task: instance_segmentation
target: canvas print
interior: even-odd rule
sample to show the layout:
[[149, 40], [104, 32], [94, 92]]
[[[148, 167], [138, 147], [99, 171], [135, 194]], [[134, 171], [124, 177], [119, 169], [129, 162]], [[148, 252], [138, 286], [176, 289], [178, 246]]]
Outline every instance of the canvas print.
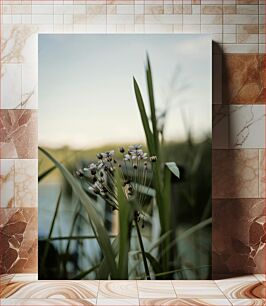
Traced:
[[39, 34], [39, 207], [39, 246], [38, 279], [140, 279], [146, 280], [179, 279], [211, 279], [211, 40], [208, 34], [129, 34]]

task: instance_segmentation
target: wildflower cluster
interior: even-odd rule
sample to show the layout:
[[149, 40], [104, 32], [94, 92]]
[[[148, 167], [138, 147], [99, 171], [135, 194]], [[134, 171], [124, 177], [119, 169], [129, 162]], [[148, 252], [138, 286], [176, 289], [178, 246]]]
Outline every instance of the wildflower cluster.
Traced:
[[128, 147], [127, 151], [124, 147], [119, 147], [120, 157], [116, 158], [114, 150], [109, 151], [97, 154], [97, 162], [91, 163], [86, 167], [77, 171], [76, 172], [77, 176], [85, 178], [88, 183], [88, 190], [96, 195], [101, 196], [107, 203], [111, 205], [114, 210], [118, 209], [117, 192], [117, 184], [115, 175], [115, 171], [118, 171], [123, 185], [123, 190], [126, 197], [129, 201], [133, 199], [137, 201], [139, 206], [141, 206], [145, 200], [147, 192], [147, 187], [149, 190], [152, 179], [152, 170], [151, 163], [157, 160], [156, 156], [148, 157], [148, 154], [144, 152], [141, 144], [136, 144]]

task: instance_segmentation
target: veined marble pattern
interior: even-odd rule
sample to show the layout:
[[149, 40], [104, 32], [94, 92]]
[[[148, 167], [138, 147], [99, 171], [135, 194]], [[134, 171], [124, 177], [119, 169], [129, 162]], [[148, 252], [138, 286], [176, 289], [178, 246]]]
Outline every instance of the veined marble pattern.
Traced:
[[1, 103], [1, 108], [8, 109], [33, 109], [37, 108], [37, 89], [38, 75], [37, 71], [38, 53], [37, 46], [38, 36], [38, 27], [31, 25], [14, 25], [10, 24], [2, 27], [1, 48], [1, 58], [2, 68], [1, 79], [2, 87], [1, 96], [2, 96]]
[[125, 306], [139, 306], [139, 300], [137, 299], [117, 299], [99, 299], [98, 297], [97, 301], [97, 305], [107, 305], [120, 306], [118, 305]]
[[172, 281], [177, 297], [182, 298], [202, 298], [206, 297], [214, 299], [223, 299], [223, 295], [221, 291], [217, 287], [213, 281], [203, 280], [201, 281]]
[[21, 272], [28, 273], [37, 272], [37, 244], [38, 240], [37, 219], [37, 208], [24, 208], [20, 209], [12, 208], [6, 209], [1, 207], [0, 212], [0, 238], [1, 242], [0, 247], [0, 273], [17, 273]]
[[260, 306], [265, 306], [266, 302], [266, 300], [262, 299], [229, 299], [229, 300], [233, 306], [237, 305], [254, 306], [252, 305], [257, 306], [255, 305]]
[[[224, 274], [231, 275], [244, 273], [248, 274], [254, 271], [265, 271], [266, 265], [265, 259], [266, 245], [266, 216], [265, 199], [221, 199], [219, 200], [213, 200], [213, 222], [212, 245], [213, 255], [212, 259], [213, 263], [213, 279], [219, 278], [219, 274]], [[234, 279], [237, 281], [243, 282], [243, 279]], [[252, 277], [254, 282], [258, 281], [256, 278]], [[235, 225], [237, 222], [237, 228]]]
[[229, 108], [229, 114], [230, 122], [229, 120], [230, 132], [230, 148], [265, 148], [265, 105], [231, 105]]
[[1, 108], [14, 108], [21, 103], [22, 93], [22, 85], [21, 81], [22, 69], [22, 65], [20, 64], [2, 64], [1, 67]]
[[171, 281], [138, 281], [137, 284], [138, 286], [139, 298], [176, 298], [176, 293], [175, 293], [173, 285]]
[[14, 196], [15, 192], [14, 182], [15, 180], [15, 165], [14, 160], [0, 160], [0, 190], [1, 188], [0, 197], [0, 207], [13, 207], [15, 202]]
[[223, 298], [224, 299], [209, 299], [207, 298], [203, 299], [199, 299], [193, 298], [195, 299], [140, 299], [140, 306], [163, 306], [161, 305], [170, 306], [189, 306], [187, 305], [194, 306], [206, 306], [211, 305], [216, 306], [227, 306], [231, 305], [229, 301]]
[[265, 284], [266, 285], [265, 281], [266, 283], [266, 274], [255, 274], [254, 276], [261, 282]]
[[[11, 279], [2, 284], [1, 305], [125, 305], [141, 305], [154, 306], [158, 305], [179, 306], [192, 305], [212, 306], [219, 305], [223, 306], [232, 305], [264, 305], [261, 296], [264, 287], [262, 282], [258, 281], [256, 277], [252, 275], [238, 278], [226, 279], [218, 281], [181, 281], [177, 284], [178, 281], [144, 281], [136, 281], [138, 289], [136, 297], [126, 297], [123, 292], [126, 290], [126, 281], [115, 281], [115, 286], [113, 286], [113, 281], [28, 281], [24, 278], [16, 279], [16, 275]], [[187, 297], [178, 297], [179, 291], [171, 297], [166, 297], [167, 290], [171, 284], [175, 287], [184, 289]], [[152, 292], [157, 296], [144, 298], [140, 295], [151, 295]], [[195, 294], [196, 287], [201, 297], [196, 297]], [[119, 286], [121, 286], [121, 296], [119, 296]], [[105, 288], [109, 288], [104, 290], [104, 298], [101, 292]], [[169, 290], [169, 296], [174, 291]], [[128, 290], [132, 293], [132, 286]]]
[[266, 170], [265, 157], [266, 151], [265, 149], [261, 149], [260, 151], [259, 149], [259, 195], [261, 198], [265, 198], [266, 177]]
[[13, 306], [18, 305], [29, 306], [38, 306], [36, 305], [45, 306], [53, 305], [66, 306], [74, 306], [72, 305], [79, 306], [83, 305], [85, 306], [89, 306], [96, 305], [96, 300], [94, 299], [74, 299], [76, 300], [70, 299], [63, 299], [65, 300], [59, 299], [2, 299], [0, 302], [1, 305], [6, 305]]
[[37, 158], [37, 112], [34, 110], [8, 110], [0, 109], [0, 156], [2, 159], [9, 158], [17, 158], [24, 159]]
[[15, 207], [37, 207], [37, 198], [38, 182], [37, 178], [38, 174], [38, 160], [15, 160]]
[[250, 277], [243, 277], [227, 280], [221, 280], [215, 281], [217, 285], [228, 299], [237, 299], [241, 298], [245, 299], [249, 298], [250, 299], [265, 299], [266, 297], [266, 287], [253, 276], [248, 276]]
[[0, 207], [6, 208], [19, 207], [36, 207], [37, 205], [38, 175], [38, 160], [16, 160], [2, 159], [0, 162], [0, 176], [1, 198]]
[[248, 149], [244, 150], [213, 150], [212, 169], [212, 192], [213, 198], [258, 198], [259, 182], [258, 158], [259, 154], [258, 149]]
[[95, 298], [97, 295], [99, 283], [98, 281], [38, 281], [34, 282], [12, 282], [8, 284], [2, 292], [2, 298], [6, 298], [11, 297], [15, 299], [54, 299], [86, 299]]
[[264, 56], [255, 54], [244, 55], [234, 54], [226, 54], [224, 58], [223, 69], [223, 102], [229, 104], [249, 104], [258, 103], [265, 104], [264, 93]]
[[99, 287], [98, 298], [102, 299], [111, 298], [120, 298], [118, 299], [125, 298], [129, 299], [133, 298], [133, 299], [138, 297], [137, 285], [137, 281], [111, 281], [113, 282], [107, 281], [101, 281]]
[[33, 62], [37, 63], [38, 58], [37, 43], [37, 39], [38, 27], [31, 25], [13, 24], [3, 25], [2, 29], [1, 46], [1, 62], [4, 63], [17, 63], [15, 64], [22, 63], [33, 63]]
[[266, 109], [264, 105], [237, 105], [213, 104], [212, 120], [213, 124], [212, 139], [212, 145], [213, 149], [243, 149], [264, 148], [266, 147], [265, 138], [265, 119], [266, 115], [265, 113]]

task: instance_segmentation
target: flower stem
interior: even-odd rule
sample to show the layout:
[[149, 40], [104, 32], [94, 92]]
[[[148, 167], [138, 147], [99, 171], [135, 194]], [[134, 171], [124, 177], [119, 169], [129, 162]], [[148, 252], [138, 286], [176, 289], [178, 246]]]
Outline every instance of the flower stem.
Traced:
[[135, 217], [134, 222], [135, 220], [135, 224], [137, 231], [138, 238], [140, 246], [143, 259], [144, 266], [146, 277], [148, 280], [151, 279], [148, 266], [146, 257], [145, 252], [145, 251], [141, 235], [137, 219]]

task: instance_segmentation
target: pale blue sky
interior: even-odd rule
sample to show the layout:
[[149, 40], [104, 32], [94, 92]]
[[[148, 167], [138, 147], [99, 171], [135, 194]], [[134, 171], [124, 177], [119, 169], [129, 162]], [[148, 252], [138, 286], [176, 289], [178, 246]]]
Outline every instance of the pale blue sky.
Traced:
[[49, 146], [56, 146], [67, 145], [78, 148], [88, 148], [111, 143], [124, 143], [144, 141], [144, 135], [133, 89], [133, 75], [137, 79], [147, 105], [147, 98], [145, 76], [146, 51], [149, 55], [153, 73], [156, 104], [158, 108], [162, 109], [166, 101], [169, 85], [178, 65], [180, 72], [176, 87], [187, 85], [187, 89], [176, 93], [172, 103], [173, 107], [169, 113], [166, 129], [166, 139], [179, 141], [185, 138], [185, 131], [182, 119], [183, 115], [195, 136], [200, 137], [211, 131], [211, 40], [209, 35], [191, 34], [152, 34], [128, 34], [39, 34], [39, 144]]

